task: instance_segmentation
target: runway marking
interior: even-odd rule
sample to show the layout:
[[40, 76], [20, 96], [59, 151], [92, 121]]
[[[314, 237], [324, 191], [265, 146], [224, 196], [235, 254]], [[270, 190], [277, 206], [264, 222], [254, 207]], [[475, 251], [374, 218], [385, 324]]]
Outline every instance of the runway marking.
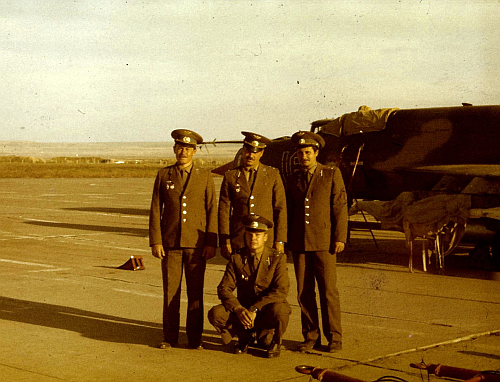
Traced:
[[113, 288], [114, 291], [121, 292], [125, 293], [132, 294], [145, 297], [162, 298], [163, 298], [163, 295], [157, 294], [147, 293], [139, 292], [131, 290], [121, 289]]
[[45, 264], [28, 262], [20, 261], [5, 259], [0, 259], [0, 262], [4, 262], [22, 265], [36, 266], [50, 268], [54, 268], [54, 266]]
[[54, 268], [52, 269], [37, 270], [33, 270], [27, 271], [31, 273], [42, 272], [52, 272], [61, 271], [70, 270], [73, 268]]
[[57, 221], [45, 220], [41, 219], [27, 218], [23, 218], [23, 220], [30, 221], [40, 222], [47, 223], [58, 224], [62, 224], [62, 222]]
[[[441, 342], [428, 345], [405, 350], [381, 356], [376, 357], [363, 361], [356, 362], [358, 364], [367, 364], [384, 359], [401, 355], [429, 349], [441, 346], [450, 345], [461, 342], [473, 340], [478, 338], [492, 335], [496, 335], [500, 333], [500, 329], [496, 329], [498, 330], [494, 330], [478, 333], [473, 334], [458, 338]], [[352, 367], [352, 365], [346, 365], [338, 369], [339, 370], [346, 367]]]

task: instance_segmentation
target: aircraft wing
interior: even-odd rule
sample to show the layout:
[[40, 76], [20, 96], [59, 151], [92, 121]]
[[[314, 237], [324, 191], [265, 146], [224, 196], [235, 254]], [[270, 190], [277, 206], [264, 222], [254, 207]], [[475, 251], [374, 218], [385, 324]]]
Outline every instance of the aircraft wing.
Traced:
[[443, 165], [425, 166], [415, 167], [410, 170], [412, 171], [423, 172], [436, 173], [446, 175], [468, 176], [483, 177], [500, 177], [500, 164], [483, 164], [479, 165], [475, 164], [464, 164], [460, 165]]

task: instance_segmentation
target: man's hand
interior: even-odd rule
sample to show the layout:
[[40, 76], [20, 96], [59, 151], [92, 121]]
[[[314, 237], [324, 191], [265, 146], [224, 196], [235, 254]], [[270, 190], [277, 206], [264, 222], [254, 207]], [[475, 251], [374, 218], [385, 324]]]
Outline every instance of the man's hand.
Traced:
[[231, 244], [228, 244], [221, 246], [221, 254], [225, 259], [229, 260], [231, 256], [232, 250]]
[[162, 244], [156, 244], [151, 247], [152, 251], [152, 255], [157, 258], [162, 259], [165, 257], [165, 252], [163, 247]]
[[335, 255], [341, 253], [345, 248], [345, 243], [341, 242], [335, 242], [334, 245], [335, 245], [334, 252]]
[[255, 312], [251, 312], [243, 306], [238, 306], [240, 307], [233, 309], [241, 323], [245, 329], [250, 329], [254, 327], [255, 317], [256, 319], [257, 313]]
[[202, 256], [207, 260], [208, 260], [214, 257], [216, 253], [216, 248], [211, 246], [206, 246], [203, 248], [203, 252]]
[[282, 253], [284, 253], [284, 243], [282, 242], [274, 242], [274, 244], [273, 248], [279, 252]]

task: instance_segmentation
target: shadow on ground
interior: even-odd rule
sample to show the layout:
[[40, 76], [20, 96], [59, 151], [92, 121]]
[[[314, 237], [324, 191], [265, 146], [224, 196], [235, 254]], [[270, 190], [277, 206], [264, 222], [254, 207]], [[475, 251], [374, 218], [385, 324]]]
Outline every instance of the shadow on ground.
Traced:
[[[158, 323], [135, 320], [114, 316], [63, 306], [4, 297], [0, 297], [0, 320], [5, 320], [34, 325], [59, 329], [76, 332], [87, 338], [108, 342], [135, 344], [157, 347], [162, 338], [162, 326]], [[204, 346], [207, 349], [225, 352], [232, 352], [232, 345], [228, 346], [222, 345], [220, 338], [215, 330], [204, 330], [203, 336]], [[187, 340], [184, 327], [181, 327], [179, 340], [181, 348], [186, 346]], [[253, 348], [248, 353], [262, 358], [266, 353], [262, 350]], [[298, 343], [294, 341], [286, 341], [282, 344], [289, 349], [294, 349]]]
[[149, 216], [149, 209], [129, 208], [125, 208], [103, 207], [80, 207], [78, 208], [64, 208], [62, 209], [71, 211], [90, 212], [94, 212], [111, 214], [126, 215]]
[[85, 224], [63, 223], [52, 222], [42, 221], [26, 221], [25, 224], [40, 226], [50, 227], [54, 228], [71, 229], [89, 231], [113, 233], [121, 234], [130, 236], [145, 237], [148, 235], [148, 229], [134, 228], [130, 228], [114, 226], [90, 225]]

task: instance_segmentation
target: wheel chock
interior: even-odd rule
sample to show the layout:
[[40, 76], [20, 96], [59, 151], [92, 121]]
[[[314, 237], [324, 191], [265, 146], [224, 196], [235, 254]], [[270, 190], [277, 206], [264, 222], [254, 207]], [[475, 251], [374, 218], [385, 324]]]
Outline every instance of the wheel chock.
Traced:
[[131, 270], [144, 270], [145, 268], [144, 263], [143, 265], [143, 260], [142, 256], [131, 256], [125, 263], [117, 268], [118, 269]]

